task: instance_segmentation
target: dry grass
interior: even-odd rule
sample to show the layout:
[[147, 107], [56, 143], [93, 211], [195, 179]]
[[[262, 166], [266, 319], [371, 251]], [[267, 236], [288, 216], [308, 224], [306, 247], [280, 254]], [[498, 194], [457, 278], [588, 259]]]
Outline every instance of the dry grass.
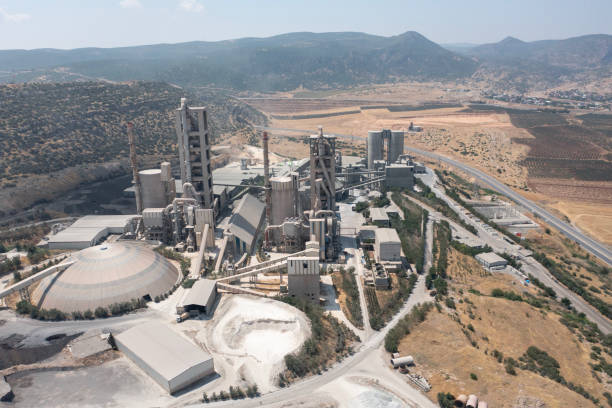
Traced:
[[[567, 380], [581, 385], [592, 394], [603, 399], [602, 392], [609, 386], [598, 383], [591, 373], [589, 343], [581, 343], [559, 320], [558, 315], [535, 308], [523, 302], [513, 302], [505, 299], [471, 294], [466, 289], [473, 288], [487, 295], [494, 287], [519, 292], [524, 289], [507, 275], [483, 273], [481, 268], [464, 255], [453, 252], [449, 260], [451, 265], [449, 269], [453, 284], [453, 295], [458, 301], [456, 311], [431, 312], [426, 321], [401, 341], [399, 353], [413, 355], [417, 364], [416, 371], [427, 377], [432, 385], [432, 391], [428, 394], [432, 399], [440, 392], [450, 392], [455, 395], [474, 393], [494, 407], [514, 407], [519, 399], [542, 402], [551, 407], [572, 406], [581, 407], [594, 406], [591, 402], [560, 384], [531, 372], [518, 369], [516, 377], [507, 373], [503, 365], [492, 356], [493, 350], [497, 350], [505, 356], [517, 359], [532, 345], [546, 351], [558, 361], [561, 367], [561, 375]], [[470, 323], [474, 331], [465, 329], [476, 343], [476, 348], [461, 330]], [[478, 380], [469, 379], [471, 373], [477, 374]]]

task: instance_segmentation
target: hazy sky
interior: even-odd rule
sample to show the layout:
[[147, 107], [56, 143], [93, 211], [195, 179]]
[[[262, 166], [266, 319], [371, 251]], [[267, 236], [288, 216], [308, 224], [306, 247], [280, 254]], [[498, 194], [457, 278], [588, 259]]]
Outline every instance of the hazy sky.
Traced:
[[471, 42], [476, 43], [496, 42], [509, 35], [528, 41], [541, 39], [564, 38], [585, 34], [600, 33], [612, 34], [612, 0], [329, 0], [219, 0], [215, 1], [201, 0], [0, 0], [0, 49], [30, 48], [70, 48], [94, 46], [104, 47], [203, 40], [210, 41], [251, 36], [260, 37], [295, 31], [359, 31], [388, 36], [411, 30], [416, 31], [439, 43]]

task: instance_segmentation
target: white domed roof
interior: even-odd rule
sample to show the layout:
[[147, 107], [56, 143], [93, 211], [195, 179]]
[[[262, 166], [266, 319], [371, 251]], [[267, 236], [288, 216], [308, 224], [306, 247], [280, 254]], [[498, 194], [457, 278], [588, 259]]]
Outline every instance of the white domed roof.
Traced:
[[55, 308], [65, 312], [93, 310], [100, 306], [107, 307], [114, 303], [124, 302], [149, 296], [153, 298], [169, 291], [177, 281], [179, 274], [177, 268], [161, 255], [145, 246], [134, 242], [116, 242], [87, 248], [71, 256], [76, 262], [64, 271], [50, 276], [42, 280], [32, 296], [33, 303], [44, 309]]

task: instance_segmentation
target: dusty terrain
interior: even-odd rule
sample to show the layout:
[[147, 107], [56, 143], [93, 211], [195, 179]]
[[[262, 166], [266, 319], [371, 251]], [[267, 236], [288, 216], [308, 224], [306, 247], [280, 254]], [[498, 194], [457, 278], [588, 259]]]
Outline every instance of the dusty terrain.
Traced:
[[[526, 289], [512, 277], [502, 274], [489, 275], [471, 258], [452, 250], [449, 272], [453, 288], [451, 295], [455, 298], [456, 310], [444, 309], [440, 312], [434, 311], [401, 342], [400, 354], [414, 356], [417, 365], [415, 370], [427, 377], [432, 385], [432, 391], [428, 394], [432, 399], [440, 392], [449, 392], [455, 395], [474, 393], [494, 407], [537, 406], [542, 402], [549, 406], [595, 406], [591, 402], [560, 384], [530, 371], [516, 369], [516, 375], [508, 374], [503, 365], [493, 355], [494, 350], [517, 360], [531, 346], [535, 346], [547, 352], [559, 362], [561, 375], [569, 382], [581, 385], [593, 395], [603, 400], [601, 393], [611, 386], [604, 381], [600, 384], [591, 372], [590, 357], [591, 348], [588, 342], [582, 341], [560, 322], [557, 314], [533, 307], [526, 303], [488, 296], [494, 288], [520, 293], [525, 290], [535, 293], [534, 288]], [[467, 289], [475, 289], [483, 295], [472, 293]], [[477, 380], [471, 379], [471, 373], [476, 374]], [[527, 405], [519, 405], [520, 401], [528, 401]]]

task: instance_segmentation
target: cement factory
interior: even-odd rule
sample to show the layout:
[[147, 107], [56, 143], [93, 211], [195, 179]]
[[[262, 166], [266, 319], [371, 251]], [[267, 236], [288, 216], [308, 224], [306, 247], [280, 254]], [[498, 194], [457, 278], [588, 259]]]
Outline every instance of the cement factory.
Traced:
[[[263, 167], [244, 159], [216, 169], [211, 166], [211, 139], [206, 108], [192, 106], [183, 98], [174, 113], [178, 152], [178, 166], [163, 161], [158, 168], [139, 170], [132, 124], [126, 125], [134, 185], [124, 192], [135, 199], [136, 213], [121, 215], [88, 215], [63, 228], [55, 228], [42, 244], [50, 249], [72, 251], [66, 259], [0, 291], [0, 299], [15, 293], [40, 309], [57, 310], [75, 316], [92, 316], [92, 311], [111, 309], [127, 304], [138, 305], [167, 298], [187, 279], [193, 282], [172, 306], [177, 322], [214, 314], [219, 293], [251, 295], [262, 298], [286, 295], [321, 303], [321, 265], [343, 264], [347, 256], [340, 239], [342, 229], [352, 229], [349, 233], [375, 245], [376, 265], [370, 284], [388, 287], [388, 271], [410, 267], [404, 258], [398, 233], [391, 228], [385, 210], [372, 211], [372, 226], [345, 225], [339, 209], [340, 203], [353, 202], [368, 191], [375, 192], [383, 187], [413, 188], [415, 173], [424, 172], [424, 167], [404, 153], [404, 132], [392, 130], [370, 131], [367, 138], [367, 158], [341, 155], [336, 146], [336, 136], [319, 132], [308, 137], [309, 158], [271, 163], [268, 134], [262, 131]], [[169, 393], [174, 393], [215, 372], [212, 357], [181, 337], [165, 324], [149, 322], [115, 334], [113, 344]], [[192, 265], [186, 269], [177, 259], [188, 259]], [[275, 282], [272, 289], [264, 284], [271, 279]]]

